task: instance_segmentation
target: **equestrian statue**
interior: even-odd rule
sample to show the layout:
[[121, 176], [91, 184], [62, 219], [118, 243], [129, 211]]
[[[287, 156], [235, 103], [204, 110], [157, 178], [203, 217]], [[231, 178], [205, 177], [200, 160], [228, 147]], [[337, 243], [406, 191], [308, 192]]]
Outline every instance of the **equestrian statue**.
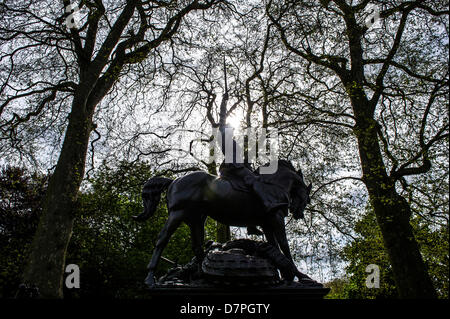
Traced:
[[[220, 178], [203, 171], [194, 172], [174, 180], [162, 177], [154, 177], [147, 181], [143, 187], [142, 196], [144, 207], [144, 212], [133, 218], [137, 221], [145, 221], [155, 213], [162, 193], [167, 190], [168, 218], [158, 237], [152, 257], [148, 266], [148, 275], [144, 282], [150, 287], [155, 287], [154, 273], [163, 251], [172, 235], [182, 222], [188, 225], [191, 231], [192, 247], [196, 257], [200, 264], [203, 259], [204, 223], [208, 216], [221, 223], [230, 226], [247, 227], [250, 233], [259, 233], [257, 227], [261, 227], [267, 242], [275, 247], [280, 248], [282, 252], [291, 262], [293, 271], [298, 280], [311, 280], [308, 276], [302, 273], [296, 268], [291, 255], [286, 235], [284, 220], [290, 211], [294, 219], [303, 218], [306, 205], [311, 201], [309, 196], [312, 185], [306, 186], [301, 171], [296, 171], [291, 162], [284, 160], [277, 160], [278, 167], [275, 173], [269, 174], [260, 174], [260, 169], [251, 172], [248, 164], [237, 163], [234, 159], [233, 162], [222, 164], [220, 170]], [[294, 278], [282, 278], [291, 282]], [[234, 147], [237, 146], [233, 139]]]

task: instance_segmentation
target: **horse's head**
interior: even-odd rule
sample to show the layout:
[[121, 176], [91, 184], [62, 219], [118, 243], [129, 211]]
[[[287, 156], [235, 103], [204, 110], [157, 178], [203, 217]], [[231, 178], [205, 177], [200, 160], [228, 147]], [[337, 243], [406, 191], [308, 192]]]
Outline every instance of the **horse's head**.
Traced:
[[299, 169], [298, 172], [289, 160], [278, 160], [278, 170], [273, 174], [260, 175], [259, 168], [255, 171], [256, 174], [261, 176], [267, 182], [271, 184], [275, 184], [286, 190], [289, 194], [289, 210], [295, 219], [303, 218], [306, 205], [310, 203], [310, 193], [312, 188], [312, 184], [306, 185], [303, 179], [303, 174]]
[[304, 183], [303, 176], [300, 170], [296, 173], [291, 189], [290, 194], [290, 202], [289, 209], [296, 220], [301, 219], [299, 218], [304, 218], [304, 211], [306, 207], [310, 202], [310, 194], [312, 187], [311, 182], [308, 186]]

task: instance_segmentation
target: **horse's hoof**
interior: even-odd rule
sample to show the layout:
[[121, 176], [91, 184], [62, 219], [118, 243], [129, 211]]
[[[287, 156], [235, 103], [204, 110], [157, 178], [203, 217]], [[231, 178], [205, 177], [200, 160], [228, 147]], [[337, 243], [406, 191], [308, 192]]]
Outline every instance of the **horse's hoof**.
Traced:
[[152, 289], [156, 288], [156, 283], [154, 278], [152, 274], [151, 276], [150, 273], [145, 280], [145, 282], [144, 280], [145, 284], [149, 287], [148, 288]]

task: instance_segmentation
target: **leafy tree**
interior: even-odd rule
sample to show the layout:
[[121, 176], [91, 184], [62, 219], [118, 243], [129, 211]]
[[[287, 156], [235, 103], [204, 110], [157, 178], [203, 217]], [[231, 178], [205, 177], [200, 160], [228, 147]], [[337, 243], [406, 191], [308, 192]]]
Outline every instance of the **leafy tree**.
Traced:
[[[347, 279], [337, 292], [335, 292], [337, 298], [366, 299], [394, 298], [398, 297], [392, 268], [385, 247], [384, 249], [383, 238], [374, 213], [373, 209], [369, 208], [363, 218], [355, 224], [355, 231], [358, 235], [356, 240], [353, 241], [344, 248], [342, 252], [343, 259], [349, 263], [346, 269]], [[433, 230], [426, 221], [419, 217], [415, 217], [412, 222], [415, 237], [417, 240], [429, 274], [437, 291], [439, 298], [448, 298], [449, 268], [449, 249], [448, 245], [449, 241], [448, 227], [441, 227]], [[366, 288], [366, 279], [368, 275], [366, 268], [369, 264], [374, 264], [378, 266], [380, 270], [380, 288]]]
[[30, 245], [41, 214], [40, 202], [45, 192], [46, 180], [45, 176], [30, 173], [24, 169], [9, 166], [1, 169], [0, 176], [0, 289], [0, 298], [13, 298], [18, 286], [21, 281], [25, 262]]
[[[131, 217], [138, 214], [143, 210], [141, 194], [143, 184], [150, 178], [153, 173], [149, 165], [142, 163], [121, 163], [117, 168], [112, 169], [103, 164], [94, 176], [88, 181], [89, 185], [88, 189], [79, 196], [80, 205], [74, 227], [74, 234], [68, 249], [67, 264], [72, 263], [77, 264], [80, 268], [81, 280], [80, 289], [66, 290], [64, 295], [78, 297], [93, 297], [98, 296], [128, 298], [145, 297], [143, 281], [147, 271], [146, 266], [150, 260], [156, 239], [167, 218], [167, 209], [164, 196], [161, 200], [161, 204], [152, 218], [144, 223], [137, 223]], [[165, 252], [165, 257], [182, 264], [188, 262], [193, 256], [190, 239], [190, 232], [188, 226], [184, 225], [176, 231]], [[172, 265], [166, 262], [162, 262], [157, 274], [161, 275]], [[212, 231], [209, 227], [207, 234], [208, 238]]]
[[62, 280], [67, 246], [71, 237], [74, 219], [73, 209], [76, 205], [78, 192], [84, 175], [87, 152], [91, 134], [98, 127], [94, 119], [102, 101], [116, 84], [128, 74], [133, 65], [137, 65], [153, 54], [158, 57], [157, 49], [168, 42], [180, 28], [184, 18], [193, 12], [208, 9], [223, 1], [219, 0], [169, 1], [143, 1], [137, 0], [109, 1], [95, 0], [78, 2], [81, 17], [78, 25], [71, 23], [71, 15], [65, 11], [73, 4], [68, 0], [59, 2], [43, 0], [37, 1], [22, 0], [18, 1], [2, 1], [0, 5], [2, 24], [0, 31], [1, 63], [1, 74], [0, 131], [3, 149], [12, 157], [18, 154], [23, 155], [24, 148], [39, 148], [39, 142], [45, 143], [46, 138], [56, 139], [49, 129], [56, 126], [64, 136], [62, 144], [57, 143], [49, 153], [60, 149], [57, 163], [51, 176], [43, 206], [43, 211], [24, 276], [25, 282], [39, 287], [43, 297], [62, 297]]
[[423, 219], [422, 217], [418, 216], [413, 219], [412, 222], [415, 237], [416, 237], [419, 244], [420, 250], [426, 264], [428, 272], [432, 280], [437, 292], [439, 298], [449, 299], [449, 293], [449, 229], [448, 225], [436, 226]]
[[336, 278], [331, 281], [327, 283], [324, 284], [324, 286], [331, 289], [329, 293], [323, 298], [327, 299], [343, 299], [344, 289], [348, 283], [348, 281], [344, 278]]
[[[354, 149], [359, 156], [361, 179], [365, 187], [383, 237], [384, 246], [388, 254], [400, 297], [435, 297], [436, 293], [428, 274], [410, 223], [413, 211], [407, 195], [403, 193], [402, 187], [408, 187], [408, 179], [427, 178], [442, 161], [448, 161], [448, 1], [364, 1], [350, 2], [341, 0], [329, 1], [284, 1], [272, 0], [267, 3], [267, 15], [278, 31], [285, 48], [297, 56], [299, 65], [302, 61], [306, 72], [301, 84], [304, 88], [305, 96], [290, 103], [280, 115], [280, 123], [286, 123], [301, 132], [308, 128], [314, 131], [324, 128], [335, 135], [334, 139], [324, 141], [325, 147], [336, 147], [345, 148], [349, 154]], [[369, 14], [370, 5], [379, 9], [379, 27], [372, 27]], [[338, 140], [343, 135], [346, 141], [341, 144]], [[342, 163], [336, 156], [336, 162]]]
[[[384, 248], [382, 236], [374, 214], [372, 209], [355, 225], [355, 231], [358, 235], [357, 239], [343, 249], [343, 259], [349, 262], [346, 272], [350, 282], [344, 286], [343, 293], [344, 298], [358, 299], [365, 298], [373, 299], [374, 298], [395, 298], [397, 295], [395, 284], [393, 278], [392, 267], [390, 266], [387, 254]], [[380, 272], [380, 288], [366, 288], [366, 278], [369, 274], [366, 271], [366, 267], [371, 264], [378, 265]]]
[[[153, 167], [163, 170], [187, 171], [195, 169], [175, 156], [167, 157], [174, 148], [170, 133], [185, 128], [203, 131], [216, 123], [220, 113], [216, 95], [225, 93], [223, 59], [226, 55], [231, 117], [242, 115], [242, 127], [277, 127], [281, 139], [280, 157], [291, 159], [314, 186], [305, 220], [287, 222], [295, 258], [312, 266], [329, 261], [332, 275], [339, 269], [339, 250], [347, 241], [359, 238], [353, 227], [368, 199], [373, 207], [400, 294], [405, 297], [434, 296], [432, 272], [426, 270], [424, 251], [414, 221], [420, 220], [420, 228], [433, 232], [448, 224], [448, 167], [448, 0], [384, 1], [380, 0], [344, 1], [295, 1], [273, 0], [261, 2], [232, 0], [152, 1], [126, 0], [116, 1], [79, 1], [81, 26], [66, 29], [62, 5], [46, 0], [17, 0], [0, 2], [0, 153], [6, 162], [38, 164], [53, 173], [31, 259], [25, 277], [41, 286], [45, 296], [60, 296], [66, 247], [72, 232], [80, 186], [84, 177], [86, 163], [92, 166], [86, 174], [89, 178], [103, 158], [109, 163], [118, 163], [118, 159], [138, 163], [141, 158], [150, 159]], [[123, 240], [130, 221], [117, 212], [135, 209], [129, 194], [102, 189], [111, 200], [112, 214], [123, 226], [104, 219], [94, 209], [106, 210], [108, 205], [95, 206], [95, 190], [91, 188], [79, 203], [90, 217], [79, 222], [79, 231], [92, 236], [91, 219], [104, 243], [98, 247], [119, 257], [120, 246], [109, 246], [108, 236], [118, 241]], [[380, 10], [380, 19], [374, 26], [365, 21], [373, 4]], [[101, 228], [100, 221], [112, 229]], [[446, 268], [436, 265], [436, 272]]]
[[[141, 194], [143, 184], [155, 173], [147, 163], [128, 163], [122, 162], [114, 169], [103, 164], [93, 177], [85, 182], [84, 190], [79, 194], [79, 204], [75, 212], [74, 234], [68, 248], [66, 264], [77, 264], [80, 269], [80, 289], [64, 289], [66, 298], [93, 297], [124, 298], [146, 298], [143, 281], [147, 273], [146, 266], [150, 259], [157, 237], [167, 218], [167, 209], [164, 195], [154, 217], [145, 223], [137, 223], [131, 217], [138, 214], [143, 210]], [[0, 256], [0, 298], [13, 298], [22, 279], [23, 271], [26, 264], [28, 251], [37, 227], [42, 210], [40, 205], [45, 192], [47, 178], [37, 174], [31, 174], [23, 169], [9, 167], [2, 169], [0, 179], [0, 243], [1, 247]], [[165, 257], [169, 260], [182, 264], [188, 262], [193, 256], [191, 245], [189, 228], [184, 224], [175, 233], [165, 251]], [[206, 240], [215, 240], [216, 228], [214, 221], [208, 220], [206, 224]], [[173, 264], [163, 261], [158, 269], [158, 276], [164, 274]]]

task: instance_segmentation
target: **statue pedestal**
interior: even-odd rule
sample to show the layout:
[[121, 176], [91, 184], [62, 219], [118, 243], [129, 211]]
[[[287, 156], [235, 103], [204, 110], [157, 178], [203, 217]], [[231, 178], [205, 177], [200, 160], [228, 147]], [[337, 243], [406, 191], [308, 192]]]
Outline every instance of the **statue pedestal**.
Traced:
[[164, 276], [159, 279], [155, 287], [147, 289], [149, 296], [156, 299], [169, 297], [173, 299], [187, 298], [201, 302], [221, 303], [225, 300], [231, 300], [239, 302], [259, 302], [263, 300], [267, 303], [291, 301], [292, 302], [303, 299], [321, 299], [329, 293], [330, 289], [304, 275], [300, 281], [292, 281], [296, 270], [295, 265], [289, 260], [276, 248], [267, 243], [241, 239], [222, 244], [214, 243], [208, 246], [205, 258], [199, 263], [195, 258], [188, 264], [173, 268]]
[[287, 286], [273, 287], [253, 287], [249, 288], [243, 287], [230, 287], [226, 288], [212, 287], [158, 287], [148, 290], [149, 296], [159, 298], [180, 296], [181, 297], [188, 297], [191, 299], [204, 300], [205, 297], [209, 301], [222, 301], [223, 297], [240, 299], [244, 300], [251, 299], [263, 299], [269, 302], [272, 301], [292, 301], [306, 299], [321, 299], [329, 293], [330, 288], [291, 287]]

